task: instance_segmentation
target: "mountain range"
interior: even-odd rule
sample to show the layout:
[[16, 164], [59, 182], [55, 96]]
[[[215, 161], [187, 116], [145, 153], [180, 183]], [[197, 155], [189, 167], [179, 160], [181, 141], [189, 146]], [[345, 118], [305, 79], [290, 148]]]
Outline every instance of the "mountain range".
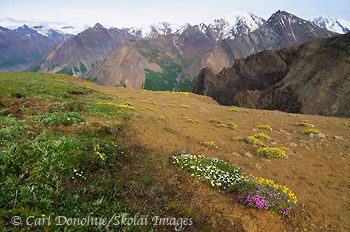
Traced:
[[333, 36], [337, 34], [324, 28], [335, 28], [320, 24], [323, 28], [316, 26], [317, 22], [313, 23], [283, 11], [277, 11], [267, 21], [248, 12], [235, 12], [209, 24], [189, 25], [191, 24], [177, 25], [164, 22], [140, 28], [106, 28], [99, 24], [89, 28], [75, 35], [67, 33], [62, 28], [73, 31], [73, 28], [66, 25], [58, 29], [49, 29], [44, 26], [33, 25], [20, 27], [14, 30], [1, 28], [0, 37], [0, 69], [4, 71], [23, 70], [29, 66], [30, 71], [68, 74], [94, 81], [107, 85], [119, 85], [137, 88], [146, 88], [151, 90], [190, 91], [200, 69], [207, 67], [217, 74], [224, 68], [232, 66], [236, 60], [267, 49], [276, 50], [306, 42], [314, 39]]
[[177, 28], [165, 23], [153, 25], [149, 33], [134, 29], [131, 34], [129, 29], [105, 28], [99, 24], [80, 33], [62, 45], [58, 45], [39, 61], [31, 67], [31, 71], [69, 74], [107, 85], [123, 85], [136, 88], [146, 88], [152, 90], [171, 90], [190, 91], [200, 69], [207, 66], [218, 73], [222, 68], [231, 66], [236, 58], [244, 58], [251, 54], [268, 49], [277, 50], [284, 47], [291, 46], [309, 41], [313, 39], [333, 36], [337, 34], [321, 28], [310, 22], [283, 11], [278, 11], [266, 21], [249, 13], [239, 12], [215, 21], [208, 25], [204, 24], [194, 25], [186, 24]]

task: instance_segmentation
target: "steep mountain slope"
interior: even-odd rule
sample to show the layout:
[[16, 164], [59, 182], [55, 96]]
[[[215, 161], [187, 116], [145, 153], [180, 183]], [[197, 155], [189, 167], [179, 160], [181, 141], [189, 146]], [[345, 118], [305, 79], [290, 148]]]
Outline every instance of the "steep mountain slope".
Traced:
[[172, 91], [177, 83], [178, 74], [182, 72], [183, 68], [189, 65], [186, 60], [177, 49], [174, 45], [171, 40], [163, 36], [160, 36], [151, 40], [143, 40], [139, 41], [135, 40], [129, 41], [129, 43], [116, 49], [103, 59], [101, 63], [92, 70], [84, 74], [83, 78], [107, 85], [118, 85], [136, 88], [140, 89], [143, 88], [151, 90], [165, 90]]
[[325, 39], [314, 40], [308, 43], [293, 47], [280, 50], [275, 52], [271, 51], [264, 51], [236, 61], [232, 68], [222, 70], [217, 76], [211, 71], [207, 69], [202, 69], [193, 87], [193, 92], [200, 94], [211, 96], [221, 104], [226, 105], [235, 105], [262, 109], [279, 110], [290, 112], [335, 116], [350, 117], [350, 32], [348, 34]]
[[225, 67], [231, 67], [233, 64], [235, 59], [244, 58], [252, 54], [265, 50], [277, 50], [286, 47], [292, 46], [310, 41], [317, 38], [329, 37], [337, 34], [323, 29], [322, 29], [310, 22], [299, 18], [285, 11], [276, 11], [268, 20], [264, 26], [246, 35], [240, 36], [233, 40], [227, 39], [220, 42], [209, 51], [198, 63], [194, 64], [195, 69], [206, 67], [210, 68], [214, 73], [218, 73]]
[[312, 20], [312, 22], [320, 27], [337, 33], [341, 34], [345, 34], [349, 32], [350, 32], [350, 22], [348, 22], [342, 19], [333, 19], [332, 17], [328, 16], [322, 16]]
[[56, 45], [56, 41], [51, 38], [44, 36], [40, 34], [36, 31], [30, 28], [26, 25], [25, 25], [14, 30], [11, 30], [0, 26], [0, 72], [13, 71], [21, 71], [25, 69], [32, 63], [38, 60]]
[[[166, 90], [170, 91], [174, 90], [179, 82], [178, 80], [181, 73], [195, 60], [202, 56], [211, 47], [216, 43], [216, 37], [212, 30], [204, 24], [192, 26], [188, 24], [175, 33], [165, 36], [159, 35], [158, 37], [148, 40], [143, 40], [139, 41], [135, 40], [129, 41], [129, 43], [116, 49], [105, 57], [101, 63], [95, 68], [83, 75], [84, 79], [93, 80], [105, 85], [124, 85], [128, 87], [143, 88], [150, 90]], [[190, 91], [193, 83], [187, 81], [181, 90]]]
[[105, 28], [100, 24], [96, 24], [93, 28], [89, 28], [68, 41], [66, 43], [60, 44], [47, 55], [40, 60], [39, 62], [32, 66], [31, 71], [35, 71], [49, 73], [63, 73], [77, 76], [81, 76], [85, 72], [93, 67], [107, 54], [124, 42], [135, 37], [133, 37], [125, 31], [114, 28], [109, 30]]

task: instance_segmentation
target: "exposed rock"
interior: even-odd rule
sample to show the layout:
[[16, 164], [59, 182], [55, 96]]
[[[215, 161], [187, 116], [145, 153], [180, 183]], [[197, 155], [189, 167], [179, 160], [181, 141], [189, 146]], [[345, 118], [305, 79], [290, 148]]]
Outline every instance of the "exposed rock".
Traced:
[[245, 155], [246, 156], [249, 158], [252, 158], [253, 157], [251, 153], [250, 152], [246, 152]]
[[322, 133], [318, 134], [317, 133], [316, 137], [321, 138], [326, 138], [326, 135]]
[[297, 147], [298, 145], [295, 143], [291, 142], [290, 144], [289, 142], [289, 146]]
[[272, 110], [280, 110], [285, 112], [315, 114], [333, 116], [350, 117], [350, 32], [348, 34], [325, 39], [314, 40], [305, 44], [280, 50], [275, 52], [271, 51], [264, 51], [250, 56], [245, 59], [236, 60], [235, 64], [231, 68], [223, 69], [220, 73], [216, 75], [209, 69], [202, 69], [199, 74], [192, 90], [194, 93], [208, 95], [223, 105], [235, 105], [243, 107]]
[[232, 156], [236, 157], [237, 158], [242, 156], [239, 154], [240, 153], [234, 152], [233, 151]]

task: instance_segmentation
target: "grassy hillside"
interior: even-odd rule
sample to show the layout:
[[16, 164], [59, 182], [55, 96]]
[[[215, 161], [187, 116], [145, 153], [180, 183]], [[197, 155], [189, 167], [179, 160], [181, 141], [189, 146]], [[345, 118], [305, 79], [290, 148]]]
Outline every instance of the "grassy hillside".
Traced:
[[[6, 230], [11, 229], [20, 231], [65, 230], [67, 225], [57, 226], [53, 218], [60, 215], [70, 218], [91, 214], [95, 217], [110, 217], [115, 213], [119, 213], [147, 215], [147, 213], [129, 203], [125, 196], [124, 181], [133, 180], [140, 185], [152, 184], [154, 180], [146, 175], [141, 177], [134, 174], [129, 162], [134, 161], [136, 157], [128, 158], [130, 151], [119, 142], [119, 136], [123, 136], [122, 131], [125, 122], [131, 119], [136, 114], [133, 108], [120, 99], [110, 97], [87, 88], [76, 85], [48, 74], [26, 73], [1, 73], [0, 78], [0, 136], [1, 140], [0, 147], [1, 154], [0, 159], [1, 176], [0, 189], [1, 194], [0, 205], [0, 227]], [[31, 215], [33, 220], [28, 222], [33, 226], [13, 226], [10, 219], [17, 215], [23, 220]], [[113, 230], [139, 231], [132, 225], [120, 226], [113, 226]], [[44, 223], [34, 226], [38, 219], [48, 218], [51, 214], [53, 224]], [[78, 230], [89, 230], [100, 231], [102, 226], [72, 228]], [[154, 231], [151, 225], [143, 229]]]
[[[95, 83], [65, 75], [54, 75], [30, 73], [1, 73], [0, 78], [0, 163], [1, 173], [0, 226], [2, 230], [47, 231], [65, 230], [82, 231], [96, 231], [107, 230], [107, 226], [90, 226], [57, 225], [56, 216], [68, 218], [86, 218], [90, 215], [114, 220], [108, 231], [285, 231], [302, 230], [319, 231], [330, 230], [337, 231], [350, 229], [348, 203], [350, 177], [348, 173], [350, 134], [349, 119], [330, 118], [318, 116], [291, 114], [274, 111], [263, 111], [221, 106], [210, 98], [189, 93], [161, 92], [101, 86]], [[139, 223], [116, 223], [125, 212], [127, 220], [135, 217]], [[20, 218], [23, 222], [29, 217], [29, 225], [13, 226]], [[52, 223], [48, 226], [49, 214]]]

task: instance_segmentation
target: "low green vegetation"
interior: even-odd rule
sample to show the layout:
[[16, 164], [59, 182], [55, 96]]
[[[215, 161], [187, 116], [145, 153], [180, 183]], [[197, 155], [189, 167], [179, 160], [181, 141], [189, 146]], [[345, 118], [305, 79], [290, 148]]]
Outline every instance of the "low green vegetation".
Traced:
[[[120, 213], [145, 215], [145, 213], [126, 202], [124, 190], [125, 175], [129, 176], [125, 159], [128, 149], [118, 142], [118, 136], [121, 132], [122, 122], [131, 118], [135, 111], [130, 106], [101, 94], [95, 93], [89, 89], [75, 85], [48, 74], [26, 73], [1, 73], [0, 78], [0, 195], [0, 227], [5, 231], [76, 231], [101, 231], [107, 227], [99, 225], [73, 227], [67, 224], [63, 225], [57, 225], [54, 218], [61, 216], [68, 218], [87, 217], [91, 215], [96, 218], [107, 218]], [[50, 214], [52, 224], [44, 223], [34, 226], [27, 225], [23, 223], [15, 226], [13, 218], [24, 220], [29, 217], [33, 217], [32, 224], [39, 219], [47, 219]], [[135, 225], [119, 225], [112, 226], [113, 231], [137, 231], [139, 227]], [[153, 177], [144, 176], [138, 181], [145, 185], [151, 185], [157, 182]], [[155, 231], [152, 225], [144, 227], [145, 231]], [[94, 117], [93, 123], [87, 122]], [[120, 172], [127, 172], [123, 176]]]

